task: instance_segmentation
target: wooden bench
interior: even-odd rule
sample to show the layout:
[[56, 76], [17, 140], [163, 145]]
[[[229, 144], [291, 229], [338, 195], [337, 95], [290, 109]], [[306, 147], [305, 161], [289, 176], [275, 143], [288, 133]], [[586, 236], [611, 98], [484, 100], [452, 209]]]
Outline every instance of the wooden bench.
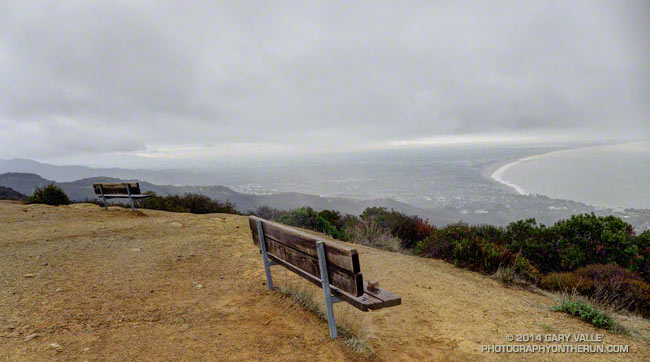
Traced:
[[101, 183], [93, 184], [94, 191], [97, 196], [102, 198], [106, 211], [108, 208], [106, 199], [119, 198], [127, 198], [130, 200], [131, 210], [135, 211], [133, 199], [142, 199], [150, 197], [150, 195], [141, 194], [140, 190], [139, 183], [135, 182], [129, 182], [125, 183]]
[[376, 310], [401, 304], [401, 298], [388, 291], [377, 288], [372, 284], [364, 282], [360, 267], [358, 252], [354, 249], [283, 225], [253, 216], [249, 216], [249, 221], [254, 243], [260, 246], [269, 289], [274, 290], [270, 269], [271, 265], [281, 265], [323, 289], [330, 335], [333, 340], [337, 335], [332, 304], [343, 300], [361, 311]]

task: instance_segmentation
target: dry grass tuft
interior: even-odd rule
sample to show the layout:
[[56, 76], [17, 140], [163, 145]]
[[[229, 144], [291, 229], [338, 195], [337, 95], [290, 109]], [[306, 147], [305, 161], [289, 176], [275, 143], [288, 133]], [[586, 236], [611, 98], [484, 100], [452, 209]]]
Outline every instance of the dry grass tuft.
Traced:
[[[326, 313], [320, 309], [320, 305], [314, 300], [313, 290], [296, 283], [291, 283], [286, 287], [277, 287], [276, 290], [286, 297], [291, 299], [302, 308], [307, 310], [317, 315], [324, 320], [327, 320]], [[372, 357], [376, 352], [362, 339], [345, 326], [337, 322], [337, 331], [340, 338], [343, 338], [343, 344], [356, 353], [365, 354]]]

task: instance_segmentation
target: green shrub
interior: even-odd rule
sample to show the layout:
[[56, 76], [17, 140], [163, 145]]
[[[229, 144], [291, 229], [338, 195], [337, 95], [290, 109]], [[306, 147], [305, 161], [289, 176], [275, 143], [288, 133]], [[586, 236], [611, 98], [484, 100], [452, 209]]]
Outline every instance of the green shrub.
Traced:
[[140, 208], [159, 210], [174, 212], [182, 212], [199, 214], [214, 213], [220, 213], [239, 214], [235, 207], [235, 205], [229, 202], [223, 202], [218, 200], [214, 200], [204, 195], [188, 193], [184, 195], [180, 195], [160, 196], [153, 192], [146, 192], [152, 197], [140, 200], [137, 203]]
[[540, 273], [545, 273], [562, 270], [561, 260], [557, 251], [557, 239], [555, 236], [553, 228], [547, 228], [543, 225], [538, 226], [535, 219], [527, 219], [511, 223], [505, 228], [504, 238], [506, 245], [515, 253], [519, 253], [539, 268]]
[[557, 222], [553, 227], [557, 235], [557, 244], [563, 268], [568, 271], [590, 264], [602, 264], [615, 263], [623, 267], [629, 267], [640, 250], [635, 244], [633, 229], [631, 225], [614, 216], [598, 216], [591, 214], [572, 215], [570, 219]]
[[54, 184], [51, 184], [44, 187], [35, 189], [33, 194], [28, 198], [27, 203], [32, 204], [44, 204], [57, 206], [58, 205], [69, 205], [71, 202], [66, 193], [59, 187]]
[[320, 232], [328, 235], [334, 238], [340, 239], [342, 235], [338, 229], [328, 221], [319, 215], [315, 210], [310, 207], [305, 207], [293, 210], [277, 219], [277, 221], [284, 224], [308, 229]]
[[607, 329], [611, 331], [616, 327], [616, 324], [612, 318], [606, 313], [597, 309], [591, 304], [582, 301], [565, 299], [558, 305], [551, 308], [553, 311], [564, 312], [577, 317], [595, 326], [595, 327]]

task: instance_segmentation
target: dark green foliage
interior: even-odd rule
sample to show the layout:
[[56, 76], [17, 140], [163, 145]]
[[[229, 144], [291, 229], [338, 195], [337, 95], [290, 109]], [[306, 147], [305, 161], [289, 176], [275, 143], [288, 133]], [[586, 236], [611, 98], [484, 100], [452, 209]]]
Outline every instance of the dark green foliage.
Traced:
[[511, 251], [504, 245], [498, 242], [502, 236], [500, 229], [492, 226], [470, 226], [464, 223], [457, 223], [437, 230], [428, 237], [416, 245], [415, 254], [430, 257], [444, 259], [456, 265], [474, 270], [492, 273], [496, 271], [500, 265], [514, 265], [515, 257]]
[[184, 195], [159, 196], [153, 192], [146, 192], [152, 197], [137, 201], [137, 207], [148, 209], [176, 212], [183, 212], [199, 214], [214, 213], [218, 213], [239, 214], [232, 203], [215, 200], [203, 195], [188, 193]]
[[15, 200], [22, 201], [27, 199], [27, 196], [20, 193], [8, 187], [0, 186], [0, 200]]
[[557, 241], [554, 235], [554, 230], [547, 228], [543, 225], [537, 226], [536, 219], [527, 219], [511, 223], [505, 229], [504, 241], [509, 248], [514, 252], [519, 253], [536, 265], [541, 273], [546, 273], [563, 269], [557, 251]]
[[318, 213], [319, 214], [317, 215], [326, 220], [332, 225], [336, 227], [336, 228], [340, 230], [343, 226], [342, 219], [340, 212], [333, 210], [323, 210]]
[[373, 221], [385, 228], [386, 228], [395, 233], [400, 223], [405, 219], [409, 217], [404, 214], [393, 210], [388, 211], [386, 207], [369, 207], [364, 210], [360, 216], [360, 219], [363, 220]]
[[51, 184], [44, 187], [38, 188], [35, 189], [33, 194], [27, 199], [27, 203], [32, 204], [44, 204], [57, 206], [58, 205], [67, 205], [71, 203], [70, 199], [62, 189], [54, 184]]
[[626, 223], [619, 218], [612, 216], [602, 217], [598, 216], [590, 214], [573, 215], [570, 219], [557, 222], [553, 227], [556, 235], [559, 255], [563, 269], [572, 270], [588, 264], [600, 264], [615, 263], [623, 267], [629, 267], [635, 263], [634, 259], [639, 252], [639, 248], [634, 242], [634, 234], [632, 226]]
[[595, 327], [613, 330], [616, 325], [613, 319], [604, 312], [600, 311], [591, 304], [575, 300], [564, 300], [558, 305], [552, 308], [553, 311], [564, 312], [577, 317], [595, 326]]
[[650, 230], [646, 230], [638, 236], [636, 237], [636, 241], [639, 252], [639, 256], [636, 257], [636, 264], [635, 268], [638, 273], [646, 280], [650, 281]]
[[334, 238], [340, 238], [341, 234], [339, 230], [327, 220], [322, 217], [314, 210], [310, 207], [304, 207], [302, 208], [293, 210], [277, 219], [278, 222], [288, 225], [314, 230], [328, 235]]

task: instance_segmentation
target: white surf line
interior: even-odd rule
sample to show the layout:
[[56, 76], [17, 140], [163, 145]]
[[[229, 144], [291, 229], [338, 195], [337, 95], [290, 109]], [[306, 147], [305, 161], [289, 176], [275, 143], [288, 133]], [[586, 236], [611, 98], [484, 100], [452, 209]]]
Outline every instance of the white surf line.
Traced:
[[505, 171], [512, 166], [519, 163], [526, 159], [521, 159], [516, 161], [515, 161], [502, 166], [491, 174], [491, 178], [496, 181], [512, 188], [520, 195], [528, 195], [529, 193], [525, 191], [522, 187], [510, 182], [503, 179], [502, 176]]

